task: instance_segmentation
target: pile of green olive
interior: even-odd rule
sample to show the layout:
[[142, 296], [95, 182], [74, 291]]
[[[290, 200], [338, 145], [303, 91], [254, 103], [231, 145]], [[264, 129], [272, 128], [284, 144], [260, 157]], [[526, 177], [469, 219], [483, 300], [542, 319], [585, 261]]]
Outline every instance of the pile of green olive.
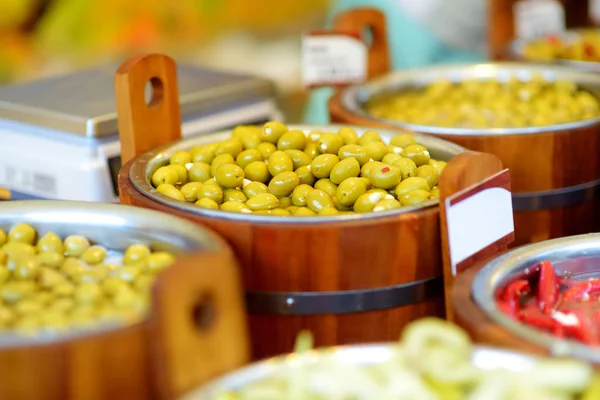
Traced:
[[575, 122], [595, 118], [600, 115], [600, 103], [594, 95], [580, 88], [573, 82], [566, 80], [547, 81], [539, 74], [534, 74], [529, 81], [522, 81], [513, 76], [507, 83], [493, 80], [452, 82], [447, 80], [437, 81], [423, 88], [383, 94], [368, 100], [364, 106], [367, 112], [376, 117], [403, 123], [441, 127], [475, 129], [498, 128], [519, 128], [545, 126]]
[[220, 142], [194, 147], [187, 151], [176, 151], [170, 158], [169, 164], [158, 168], [151, 177], [152, 184], [160, 193], [171, 198], [192, 203], [199, 207], [232, 212], [282, 216], [325, 216], [356, 212], [375, 212], [416, 205], [439, 196], [437, 182], [447, 162], [432, 160], [428, 149], [418, 144], [412, 135], [404, 133], [394, 136], [387, 145], [376, 131], [368, 131], [359, 136], [352, 128], [345, 127], [336, 132], [312, 132], [308, 134], [300, 130], [289, 130], [287, 126], [278, 122], [268, 122], [263, 127], [251, 126], [239, 126], [234, 129], [230, 138]]
[[142, 317], [147, 309], [150, 290], [158, 273], [168, 267], [175, 260], [172, 254], [165, 252], [152, 252], [147, 245], [131, 244], [123, 254], [109, 251], [101, 246], [91, 244], [89, 240], [79, 235], [71, 235], [63, 239], [51, 231], [39, 238], [35, 229], [30, 224], [20, 223], [11, 227], [7, 233], [0, 228], [0, 332], [10, 331], [29, 335], [47, 331], [61, 331], [88, 327], [103, 322], [131, 322]]

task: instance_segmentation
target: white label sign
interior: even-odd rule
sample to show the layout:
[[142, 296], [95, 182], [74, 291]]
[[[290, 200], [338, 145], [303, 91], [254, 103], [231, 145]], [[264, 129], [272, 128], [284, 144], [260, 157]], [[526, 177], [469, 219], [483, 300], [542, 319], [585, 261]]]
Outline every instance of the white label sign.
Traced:
[[[482, 250], [506, 237], [514, 232], [514, 225], [511, 192], [503, 187], [489, 187], [479, 191], [472, 188], [466, 189], [445, 200], [446, 212], [446, 219], [452, 274], [455, 275], [459, 272], [457, 266]], [[490, 178], [488, 182], [502, 176], [499, 174]]]
[[305, 35], [302, 39], [302, 79], [304, 87], [309, 87], [329, 85], [339, 85], [363, 82], [367, 77], [367, 70], [368, 54], [366, 45], [363, 41], [348, 35], [333, 33], [329, 34]]
[[548, 34], [563, 32], [566, 28], [564, 8], [557, 0], [521, 0], [514, 4], [514, 10], [515, 32], [518, 38], [527, 39]]

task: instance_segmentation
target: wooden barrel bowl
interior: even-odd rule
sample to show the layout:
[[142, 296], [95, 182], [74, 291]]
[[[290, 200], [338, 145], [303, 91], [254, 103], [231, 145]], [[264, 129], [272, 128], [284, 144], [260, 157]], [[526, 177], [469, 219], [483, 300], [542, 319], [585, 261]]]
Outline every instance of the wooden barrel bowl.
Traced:
[[361, 85], [346, 88], [332, 97], [329, 104], [332, 121], [381, 128], [406, 129], [443, 138], [469, 149], [496, 155], [511, 172], [511, 180], [515, 218], [516, 245], [600, 230], [600, 118], [577, 123], [535, 128], [492, 130], [474, 130], [433, 127], [403, 124], [372, 117], [363, 110], [362, 102], [375, 94], [407, 85], [422, 85], [438, 79], [449, 78], [454, 81], [468, 79], [487, 79], [515, 72], [522, 77], [538, 71], [549, 77], [557, 76], [577, 82], [600, 97], [600, 85], [596, 75], [554, 66], [535, 66], [530, 64], [508, 63], [491, 63], [487, 64], [434, 67], [385, 75]]
[[18, 222], [30, 223], [41, 235], [51, 230], [62, 237], [71, 234], [80, 234], [110, 250], [122, 251], [131, 243], [144, 243], [157, 250], [164, 250], [179, 254], [174, 265], [159, 276], [153, 291], [152, 305], [146, 318], [132, 325], [97, 326], [85, 331], [52, 335], [22, 336], [0, 333], [0, 399], [43, 400], [167, 399], [176, 397], [216, 376], [241, 366], [248, 361], [249, 350], [241, 287], [236, 263], [226, 243], [210, 231], [168, 215], [132, 207], [84, 202], [37, 201], [13, 201], [2, 205], [0, 228], [6, 229]]
[[551, 260], [558, 274], [568, 271], [574, 274], [574, 280], [578, 274], [587, 277], [592, 273], [598, 274], [598, 262], [600, 258], [600, 233], [555, 239], [528, 245], [502, 252], [475, 265], [457, 276], [450, 291], [449, 300], [456, 323], [465, 329], [477, 343], [509, 348], [535, 354], [558, 355], [570, 356], [584, 359], [600, 367], [600, 348], [587, 346], [571, 340], [559, 340], [551, 335], [526, 326], [504, 315], [494, 304], [493, 299], [498, 288], [503, 287], [526, 268], [542, 260]]
[[[283, 218], [261, 215], [229, 213], [196, 207], [192, 204], [173, 200], [157, 192], [149, 181], [154, 170], [166, 164], [174, 151], [222, 140], [231, 134], [227, 132], [187, 139], [172, 144], [173, 140], [180, 138], [174, 61], [159, 55], [145, 55], [131, 58], [117, 71], [116, 85], [123, 163], [118, 179], [121, 203], [163, 211], [209, 227], [229, 241], [242, 267], [250, 325], [254, 359], [290, 352], [298, 332], [307, 328], [313, 332], [319, 346], [394, 340], [407, 322], [423, 316], [443, 315], [444, 309], [438, 202], [433, 200], [418, 207], [371, 214], [327, 217]], [[463, 151], [461, 147], [433, 137], [417, 135], [417, 139], [430, 149], [433, 158], [449, 158]], [[160, 88], [161, 100], [153, 106], [146, 105], [140, 92], [149, 80]], [[290, 129], [337, 131], [340, 126], [290, 126]], [[381, 130], [380, 135], [388, 138], [396, 133]], [[466, 163], [465, 167], [476, 168], [480, 165]], [[365, 131], [357, 127], [358, 134]]]

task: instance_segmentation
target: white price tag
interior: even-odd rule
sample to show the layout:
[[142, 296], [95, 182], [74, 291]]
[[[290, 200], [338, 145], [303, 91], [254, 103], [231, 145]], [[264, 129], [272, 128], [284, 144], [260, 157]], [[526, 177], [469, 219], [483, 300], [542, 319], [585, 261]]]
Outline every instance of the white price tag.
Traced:
[[302, 39], [302, 79], [304, 87], [309, 87], [342, 85], [363, 82], [367, 77], [368, 50], [366, 45], [360, 38], [347, 34], [332, 31], [325, 33], [319, 33], [304, 35]]
[[483, 251], [493, 249], [493, 245], [505, 245], [514, 239], [514, 225], [511, 193], [508, 188], [510, 183], [508, 170], [504, 170], [473, 186], [459, 192], [445, 199], [446, 219], [452, 274], [455, 275], [463, 270], [460, 265]]
[[557, 0], [522, 0], [514, 3], [514, 10], [515, 32], [518, 38], [527, 39], [548, 34], [563, 32], [566, 28], [564, 8]]
[[600, 23], [600, 0], [590, 0], [589, 9], [590, 16], [593, 21], [597, 24]]

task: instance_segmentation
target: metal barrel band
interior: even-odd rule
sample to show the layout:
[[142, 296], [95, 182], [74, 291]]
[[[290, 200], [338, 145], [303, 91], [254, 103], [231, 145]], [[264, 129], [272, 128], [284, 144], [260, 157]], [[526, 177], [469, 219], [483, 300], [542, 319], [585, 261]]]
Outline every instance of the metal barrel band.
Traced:
[[317, 315], [357, 313], [390, 309], [423, 302], [432, 299], [443, 297], [444, 289], [443, 276], [431, 278], [398, 285], [368, 289], [333, 292], [280, 292], [246, 291], [246, 302], [249, 313], [257, 315]]
[[596, 199], [600, 199], [600, 179], [574, 186], [545, 191], [518, 193], [513, 193], [512, 198], [514, 211], [533, 211], [568, 207], [578, 205]]

